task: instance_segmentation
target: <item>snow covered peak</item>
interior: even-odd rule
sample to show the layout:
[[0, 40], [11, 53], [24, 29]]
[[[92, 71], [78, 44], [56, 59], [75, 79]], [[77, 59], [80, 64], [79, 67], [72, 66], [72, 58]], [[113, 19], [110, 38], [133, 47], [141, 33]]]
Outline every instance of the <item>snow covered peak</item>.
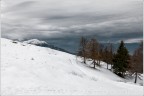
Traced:
[[22, 42], [24, 43], [36, 45], [47, 45], [48, 43], [44, 41], [41, 41], [37, 39], [32, 39]]

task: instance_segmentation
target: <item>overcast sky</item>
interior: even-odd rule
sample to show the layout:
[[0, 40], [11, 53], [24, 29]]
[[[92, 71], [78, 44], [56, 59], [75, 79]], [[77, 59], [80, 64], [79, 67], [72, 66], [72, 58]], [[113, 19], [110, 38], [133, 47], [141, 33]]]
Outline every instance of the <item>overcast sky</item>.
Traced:
[[13, 39], [17, 39], [22, 40], [34, 38], [52, 40], [58, 44], [62, 44], [62, 42], [66, 41], [68, 45], [69, 44], [74, 44], [80, 36], [89, 36], [87, 37], [95, 36], [99, 41], [104, 42], [110, 41], [113, 42], [117, 42], [121, 40], [125, 40], [126, 43], [136, 42], [142, 39], [143, 37], [143, 19], [142, 10], [143, 8], [142, 3], [143, 5], [142, 0], [2, 0], [1, 4], [2, 12], [2, 16], [1, 14], [2, 20], [2, 37]]

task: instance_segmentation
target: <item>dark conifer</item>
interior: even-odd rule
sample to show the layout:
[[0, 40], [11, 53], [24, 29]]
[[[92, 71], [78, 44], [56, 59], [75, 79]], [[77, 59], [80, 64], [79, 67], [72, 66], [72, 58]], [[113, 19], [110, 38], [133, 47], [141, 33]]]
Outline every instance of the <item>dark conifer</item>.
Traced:
[[127, 50], [123, 41], [121, 41], [120, 45], [115, 56], [114, 57], [113, 62], [113, 66], [114, 72], [120, 76], [122, 76], [123, 78], [125, 71], [126, 73], [129, 63], [129, 57], [128, 50]]

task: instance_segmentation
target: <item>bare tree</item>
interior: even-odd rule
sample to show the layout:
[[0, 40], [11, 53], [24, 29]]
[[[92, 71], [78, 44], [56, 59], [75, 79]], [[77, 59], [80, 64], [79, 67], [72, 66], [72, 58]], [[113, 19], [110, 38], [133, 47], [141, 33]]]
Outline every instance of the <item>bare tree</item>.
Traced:
[[90, 58], [94, 61], [92, 62], [94, 65], [94, 69], [97, 63], [98, 66], [98, 60], [96, 64], [96, 60], [99, 58], [99, 54], [98, 49], [99, 45], [96, 39], [94, 38], [92, 39], [91, 39], [88, 45], [89, 45], [89, 52]]
[[106, 62], [107, 64], [107, 68], [108, 70], [108, 62], [109, 56], [108, 47], [106, 46], [104, 50], [104, 54], [103, 52], [104, 56], [103, 59], [104, 57], [104, 62]]
[[113, 60], [113, 47], [112, 43], [110, 43], [106, 46], [105, 46], [104, 51], [103, 55], [104, 53], [103, 58], [104, 60], [107, 64], [107, 68], [108, 70], [108, 65], [111, 64], [111, 68], [112, 68]]
[[109, 46], [109, 64], [111, 64], [111, 68], [112, 68], [113, 60], [113, 52], [114, 52], [112, 43], [110, 43]]
[[100, 67], [100, 61], [102, 61], [104, 56], [103, 52], [104, 54], [104, 46], [101, 44], [99, 44], [98, 49], [98, 56], [97, 61], [98, 59], [98, 64]]
[[131, 66], [130, 64], [131, 70], [134, 74], [135, 72], [135, 81], [134, 81], [136, 84], [137, 80], [138, 73], [143, 73], [143, 42], [142, 40], [139, 46], [135, 51], [132, 57], [131, 58]]
[[86, 38], [82, 37], [81, 36], [80, 43], [80, 48], [78, 54], [79, 55], [83, 57], [83, 61], [86, 65], [86, 46], [87, 42]]

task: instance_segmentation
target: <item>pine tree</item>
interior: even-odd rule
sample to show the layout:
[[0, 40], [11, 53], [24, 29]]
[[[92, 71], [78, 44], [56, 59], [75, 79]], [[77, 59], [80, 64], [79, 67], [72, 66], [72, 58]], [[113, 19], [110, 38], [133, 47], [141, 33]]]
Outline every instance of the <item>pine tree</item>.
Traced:
[[127, 50], [123, 41], [122, 40], [116, 54], [115, 55], [113, 61], [113, 69], [116, 74], [122, 77], [124, 76], [124, 74], [127, 70], [129, 62], [129, 57], [128, 50]]

